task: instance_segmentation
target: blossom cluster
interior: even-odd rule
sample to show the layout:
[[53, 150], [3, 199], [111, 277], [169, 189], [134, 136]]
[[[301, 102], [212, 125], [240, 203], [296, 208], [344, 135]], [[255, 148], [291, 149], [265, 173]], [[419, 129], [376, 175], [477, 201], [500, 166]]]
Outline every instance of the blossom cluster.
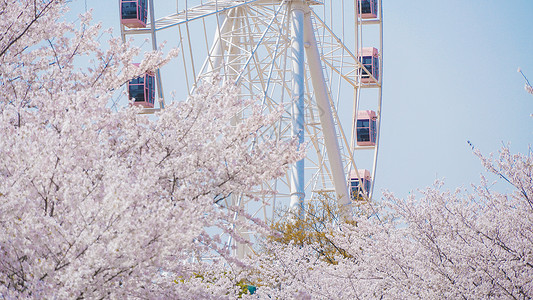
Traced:
[[533, 297], [533, 153], [512, 155], [508, 148], [503, 148], [498, 159], [487, 158], [475, 151], [488, 172], [497, 176], [511, 188], [507, 194], [491, 190], [492, 183], [483, 177], [480, 186], [474, 186], [474, 192], [467, 192], [460, 189], [452, 192], [442, 190], [442, 182], [437, 182], [434, 187], [423, 190], [420, 197], [410, 196], [406, 199], [398, 199], [388, 192], [379, 206], [374, 204], [363, 209], [353, 222], [330, 228], [329, 240], [346, 255], [338, 255], [334, 263], [329, 263], [316, 254], [321, 245], [289, 246], [279, 243], [266, 244], [266, 250], [253, 260], [257, 269], [249, 275], [262, 286], [257, 290], [260, 297], [290, 297], [302, 299], [517, 299], [529, 299]]

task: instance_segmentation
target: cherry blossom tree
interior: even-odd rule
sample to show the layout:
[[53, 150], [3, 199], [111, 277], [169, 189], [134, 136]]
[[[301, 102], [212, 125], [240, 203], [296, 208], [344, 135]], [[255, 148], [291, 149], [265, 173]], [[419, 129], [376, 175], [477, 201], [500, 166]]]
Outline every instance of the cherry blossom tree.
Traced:
[[387, 192], [381, 206], [375, 204], [366, 208], [366, 217], [355, 217], [355, 224], [343, 224], [332, 229], [329, 240], [350, 255], [337, 255], [336, 264], [327, 263], [315, 254], [316, 244], [289, 247], [282, 243], [272, 243], [265, 245], [269, 249], [255, 259], [256, 270], [249, 275], [259, 285], [258, 293], [261, 297], [314, 299], [531, 299], [533, 294], [533, 152], [513, 155], [508, 148], [502, 148], [498, 159], [487, 158], [475, 150], [485, 168], [509, 186], [509, 192], [500, 193], [492, 189], [493, 184], [483, 176], [480, 185], [474, 186], [472, 192], [461, 189], [452, 192], [443, 190], [442, 183], [438, 181], [433, 187], [420, 191], [421, 197], [412, 195], [405, 199], [399, 199]]
[[[59, 21], [68, 4], [63, 0], [0, 0], [0, 298], [78, 299], [127, 298], [231, 298], [239, 293], [235, 272], [221, 271], [240, 264], [230, 256], [220, 236], [235, 236], [237, 227], [261, 232], [266, 230], [261, 222], [248, 217], [239, 207], [221, 207], [218, 202], [233, 193], [253, 198], [250, 192], [257, 183], [283, 175], [285, 167], [303, 156], [292, 142], [256, 142], [253, 148], [249, 145], [263, 128], [275, 122], [279, 114], [265, 115], [248, 100], [239, 99], [232, 84], [210, 83], [200, 87], [190, 99], [170, 105], [154, 119], [138, 113], [139, 109], [131, 105], [114, 113], [106, 107], [114, 92], [130, 79], [162, 65], [176, 54], [174, 50], [166, 57], [159, 53], [147, 53], [139, 66], [133, 66], [133, 59], [140, 51], [117, 39], [109, 40], [106, 51], [96, 40], [101, 33], [100, 25], [90, 25], [90, 14], [82, 15], [80, 27]], [[212, 277], [209, 287], [194, 275], [208, 270], [222, 270]], [[250, 111], [249, 116], [236, 126], [229, 121], [244, 108]], [[222, 260], [206, 263], [200, 259], [206, 254], [219, 256]]]

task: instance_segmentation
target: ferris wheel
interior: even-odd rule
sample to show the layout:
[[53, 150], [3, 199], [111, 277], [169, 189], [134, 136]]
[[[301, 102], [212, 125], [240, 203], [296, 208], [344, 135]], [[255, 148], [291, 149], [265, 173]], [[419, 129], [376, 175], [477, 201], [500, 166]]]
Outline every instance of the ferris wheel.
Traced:
[[374, 193], [381, 118], [383, 54], [382, 24], [383, 20], [381, 0], [179, 0], [175, 1], [131, 0], [119, 0], [122, 39], [149, 40], [148, 47], [158, 50], [158, 41], [166, 40], [172, 46], [181, 48], [180, 57], [161, 69], [130, 82], [128, 88], [130, 97], [148, 113], [164, 109], [167, 91], [171, 89], [183, 91], [176, 98], [186, 99], [202, 81], [218, 76], [239, 86], [240, 97], [257, 99], [265, 113], [276, 111], [281, 105], [285, 112], [277, 124], [260, 136], [282, 140], [297, 138], [300, 143], [307, 145], [307, 157], [291, 166], [285, 177], [273, 182], [266, 182], [258, 189], [275, 192], [260, 195], [263, 204], [251, 204], [237, 196], [227, 200], [245, 207], [250, 214], [269, 220], [279, 208], [285, 206], [302, 214], [305, 203], [327, 194], [336, 201], [348, 216], [353, 205], [371, 199]]

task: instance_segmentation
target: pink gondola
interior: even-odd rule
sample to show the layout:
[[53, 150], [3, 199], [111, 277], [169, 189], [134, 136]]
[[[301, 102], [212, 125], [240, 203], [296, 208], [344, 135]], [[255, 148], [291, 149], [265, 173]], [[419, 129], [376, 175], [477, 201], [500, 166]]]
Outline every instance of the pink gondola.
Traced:
[[358, 200], [362, 200], [363, 198], [367, 196], [370, 191], [371, 186], [371, 182], [370, 171], [363, 169], [358, 169], [359, 177], [354, 169], [350, 173], [350, 190], [351, 196], [354, 201]]
[[378, 0], [357, 0], [357, 11], [360, 18], [365, 19], [373, 19], [377, 18], [378, 12]]
[[121, 18], [121, 23], [125, 26], [131, 28], [145, 28], [147, 21], [147, 0], [121, 0], [120, 10]]
[[[375, 79], [379, 81], [379, 54], [377, 49], [373, 47], [367, 47], [360, 50], [359, 60]], [[363, 69], [361, 69], [361, 83], [375, 83], [374, 79]]]
[[365, 110], [363, 111], [359, 111], [357, 115], [357, 146], [376, 146], [376, 132], [377, 134], [376, 125], [376, 121], [377, 117], [375, 112], [370, 110]]
[[155, 100], [155, 77], [153, 72], [148, 72], [143, 75], [129, 81], [128, 84], [128, 89], [129, 99], [133, 101], [133, 105], [137, 106], [141, 106], [145, 108], [153, 108]]

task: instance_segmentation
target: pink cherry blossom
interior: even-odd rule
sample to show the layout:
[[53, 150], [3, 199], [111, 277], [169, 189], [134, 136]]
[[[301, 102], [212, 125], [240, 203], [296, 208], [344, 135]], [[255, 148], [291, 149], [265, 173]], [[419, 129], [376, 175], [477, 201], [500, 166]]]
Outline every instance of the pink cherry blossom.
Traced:
[[[237, 193], [249, 198], [254, 185], [283, 175], [287, 165], [302, 157], [292, 142], [258, 141], [250, 151], [251, 142], [258, 131], [276, 121], [280, 114], [265, 115], [253, 107], [253, 101], [239, 99], [232, 84], [205, 84], [190, 99], [172, 104], [154, 118], [139, 114], [139, 108], [132, 106], [113, 112], [106, 107], [114, 92], [129, 80], [149, 70], [154, 70], [176, 55], [175, 49], [167, 57], [157, 52], [147, 53], [138, 68], [132, 64], [139, 49], [112, 38], [105, 49], [98, 41], [101, 25], [90, 25], [90, 14], [82, 15], [80, 27], [59, 21], [67, 1], [6, 0], [0, 2], [0, 173], [0, 298], [73, 299], [95, 299], [162, 298], [177, 299], [233, 297], [235, 286], [229, 276], [216, 276], [218, 284], [207, 293], [205, 285], [191, 285], [195, 280], [193, 274], [240, 263], [230, 256], [221, 235], [238, 237], [236, 228], [265, 232], [264, 225], [243, 213], [236, 221], [233, 214], [241, 208], [216, 205], [217, 200]], [[244, 108], [252, 108], [246, 119], [235, 127], [229, 121]], [[215, 254], [219, 261], [206, 262], [196, 259]], [[80, 60], [88, 60], [93, 62], [82, 68]]]

